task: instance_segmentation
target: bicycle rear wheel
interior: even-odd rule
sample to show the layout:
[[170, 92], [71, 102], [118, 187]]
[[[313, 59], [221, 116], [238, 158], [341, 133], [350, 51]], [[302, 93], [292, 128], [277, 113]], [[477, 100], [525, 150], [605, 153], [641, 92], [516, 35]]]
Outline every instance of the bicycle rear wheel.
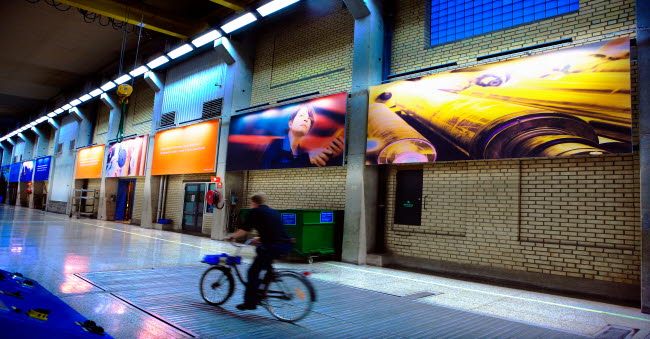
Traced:
[[294, 272], [284, 271], [280, 272], [276, 272], [273, 279], [267, 286], [265, 293], [264, 306], [277, 318], [282, 321], [289, 322], [294, 322], [303, 318], [311, 311], [313, 303], [315, 300], [315, 292], [310, 282], [304, 277]]
[[231, 297], [234, 291], [234, 279], [229, 269], [219, 266], [213, 266], [205, 271], [200, 280], [200, 290], [202, 298], [210, 305], [221, 305]]

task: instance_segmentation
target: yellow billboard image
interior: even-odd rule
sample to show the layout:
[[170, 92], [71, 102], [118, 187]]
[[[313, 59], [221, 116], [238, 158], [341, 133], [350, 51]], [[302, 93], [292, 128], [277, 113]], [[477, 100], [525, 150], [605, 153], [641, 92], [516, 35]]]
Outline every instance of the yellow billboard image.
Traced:
[[460, 160], [593, 155], [631, 152], [631, 114], [630, 51], [628, 38], [620, 38], [502, 62], [477, 66], [370, 87], [366, 164], [411, 163]]

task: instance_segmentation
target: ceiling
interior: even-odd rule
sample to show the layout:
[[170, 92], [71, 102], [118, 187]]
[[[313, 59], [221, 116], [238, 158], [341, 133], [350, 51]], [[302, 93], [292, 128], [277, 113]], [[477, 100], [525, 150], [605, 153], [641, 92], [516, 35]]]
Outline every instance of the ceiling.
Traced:
[[[217, 26], [236, 14], [238, 9], [256, 6], [261, 0], [59, 0], [12, 0], [0, 2], [2, 17], [0, 21], [0, 45], [3, 51], [0, 55], [0, 137], [45, 113], [81, 95], [83, 90], [96, 88], [102, 81], [115, 77], [119, 71], [123, 42], [125, 46], [122, 67], [125, 73], [134, 68], [136, 52], [141, 63], [154, 55], [168, 51], [184, 40], [178, 36], [194, 38], [211, 26]], [[139, 28], [132, 25], [123, 26], [123, 21], [114, 20], [111, 24], [107, 12], [120, 18], [132, 17], [164, 32], [144, 28], [138, 44]], [[93, 8], [95, 12], [72, 7], [68, 4], [83, 8]], [[100, 17], [96, 13], [106, 14]]]

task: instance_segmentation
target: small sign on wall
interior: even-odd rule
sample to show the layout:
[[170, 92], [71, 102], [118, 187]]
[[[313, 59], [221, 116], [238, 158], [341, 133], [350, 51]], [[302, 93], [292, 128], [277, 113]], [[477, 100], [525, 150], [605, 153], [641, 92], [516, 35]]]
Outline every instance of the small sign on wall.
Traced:
[[324, 211], [320, 213], [320, 223], [332, 223], [333, 221], [333, 212], [329, 211]]
[[283, 225], [296, 225], [296, 214], [294, 213], [283, 213], [281, 214]]

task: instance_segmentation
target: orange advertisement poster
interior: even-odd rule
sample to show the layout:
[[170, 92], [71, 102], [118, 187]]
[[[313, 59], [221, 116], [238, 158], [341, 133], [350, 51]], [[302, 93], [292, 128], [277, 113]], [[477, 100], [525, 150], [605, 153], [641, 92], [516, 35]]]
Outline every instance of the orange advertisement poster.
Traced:
[[212, 120], [207, 122], [168, 130], [156, 133], [154, 143], [154, 147], [152, 165], [152, 175], [186, 174], [193, 173], [206, 173], [215, 172], [216, 153], [219, 128], [219, 120]]
[[104, 155], [104, 145], [99, 145], [93, 147], [85, 148], [78, 151], [76, 166], [76, 173], [75, 178], [78, 179], [100, 178], [102, 173], [102, 166]]

